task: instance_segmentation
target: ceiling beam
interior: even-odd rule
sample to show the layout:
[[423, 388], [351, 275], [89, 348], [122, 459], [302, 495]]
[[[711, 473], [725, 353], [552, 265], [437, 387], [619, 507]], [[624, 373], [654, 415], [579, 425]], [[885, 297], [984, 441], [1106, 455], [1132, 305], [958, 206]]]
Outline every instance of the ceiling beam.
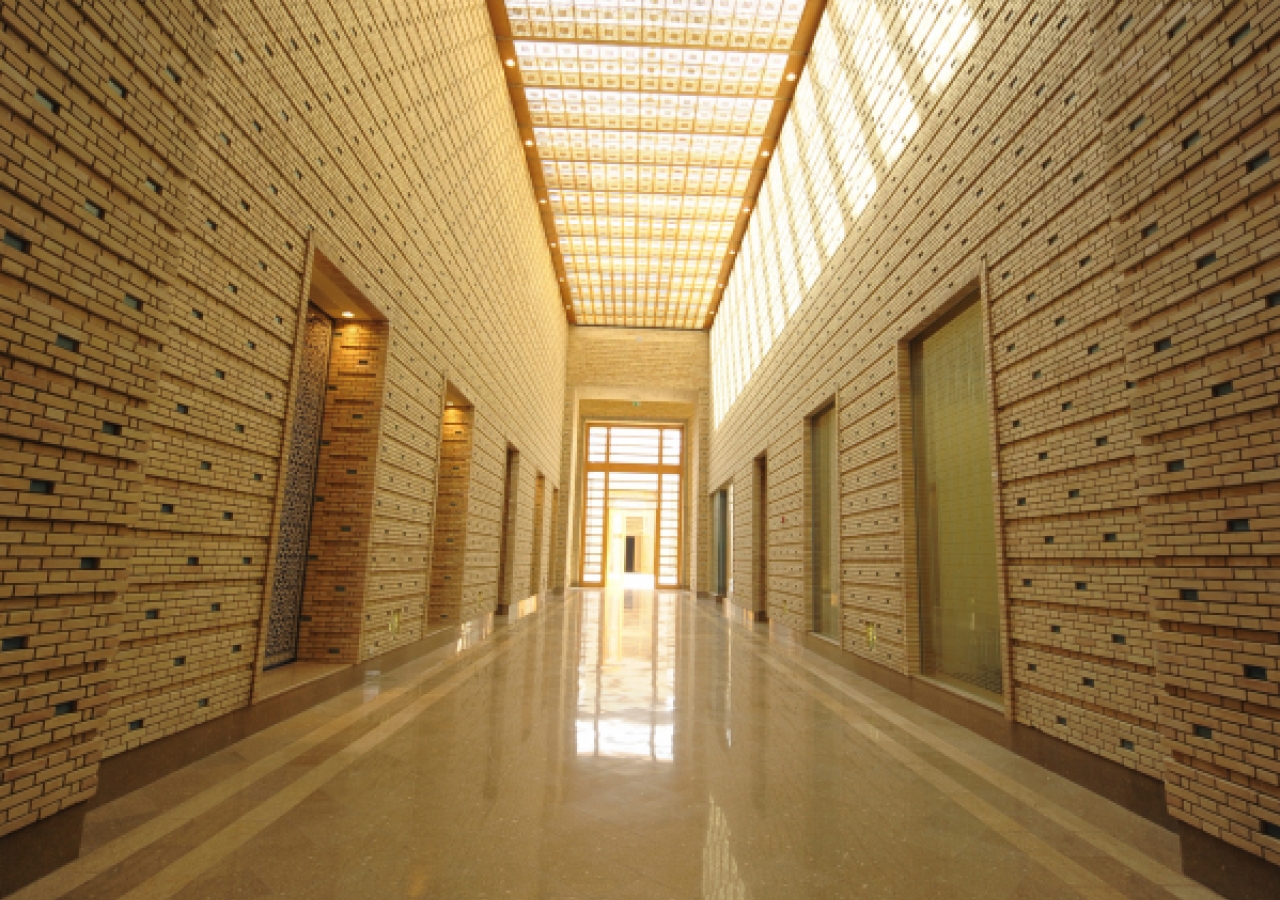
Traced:
[[[755, 138], [761, 139], [761, 153], [752, 161], [747, 189], [742, 201], [744, 211], [738, 216], [701, 328], [710, 329], [737, 257], [778, 139], [825, 8], [827, 0], [808, 0], [790, 49], [784, 50], [654, 43], [533, 37], [514, 38], [504, 0], [486, 0], [506, 81], [541, 216], [568, 321], [576, 325], [576, 315], [560, 245], [561, 241], [542, 168], [542, 162], [584, 162], [543, 156], [539, 153], [514, 45], [515, 40], [548, 43], [597, 44], [660, 50], [695, 50], [787, 55], [786, 73], [772, 96], [753, 96], [749, 98], [773, 100], [771, 114], [763, 134], [721, 134], [693, 131], [662, 132], [626, 129], [638, 134], [668, 134]], [[676, 167], [743, 169], [747, 166], [711, 166], [704, 164], [683, 164]], [[673, 165], [669, 163], [613, 163], [587, 160], [588, 164], [619, 165]], [[736, 98], [740, 95], [707, 94], [699, 92], [683, 96]], [[595, 88], [537, 86], [551, 90], [599, 90]], [[617, 131], [621, 129], [581, 129], [574, 126], [545, 126], [575, 130]], [[647, 191], [659, 195], [673, 192]], [[726, 196], [697, 194], [688, 196]]]

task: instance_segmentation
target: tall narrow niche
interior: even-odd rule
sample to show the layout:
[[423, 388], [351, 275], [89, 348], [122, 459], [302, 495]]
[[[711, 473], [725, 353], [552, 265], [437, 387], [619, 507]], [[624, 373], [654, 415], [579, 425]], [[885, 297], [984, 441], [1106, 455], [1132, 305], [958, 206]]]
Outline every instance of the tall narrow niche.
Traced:
[[370, 572], [373, 523], [389, 331], [387, 322], [341, 319], [335, 322], [325, 389], [325, 406], [313, 498], [312, 525], [308, 543], [307, 569], [299, 627], [298, 659], [351, 665], [375, 650], [362, 646], [364, 610], [370, 596]]
[[298, 630], [306, 571], [307, 551], [312, 521], [314, 489], [325, 404], [326, 383], [334, 325], [332, 319], [314, 306], [308, 306], [300, 364], [292, 400], [291, 429], [284, 487], [285, 498], [280, 516], [279, 535], [269, 611], [264, 666], [269, 668], [296, 661], [298, 653]]
[[538, 474], [536, 477], [532, 529], [533, 539], [529, 588], [530, 594], [543, 594], [543, 566], [542, 562], [544, 535], [545, 476]]
[[462, 599], [465, 554], [468, 498], [471, 477], [473, 408], [449, 385], [442, 417], [439, 472], [438, 476], [430, 592], [428, 606], [428, 626], [450, 625], [458, 622]]

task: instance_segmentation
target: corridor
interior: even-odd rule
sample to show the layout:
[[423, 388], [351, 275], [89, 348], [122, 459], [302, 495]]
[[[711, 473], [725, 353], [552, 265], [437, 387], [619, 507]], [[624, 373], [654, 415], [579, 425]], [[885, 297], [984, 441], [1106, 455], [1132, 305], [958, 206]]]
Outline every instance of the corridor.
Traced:
[[813, 898], [1207, 898], [1218, 896], [1180, 874], [1177, 836], [809, 652], [767, 625], [744, 625], [713, 604], [678, 592], [570, 590], [566, 599], [526, 605], [496, 625], [464, 629], [460, 640], [386, 672], [366, 671], [363, 684], [88, 812], [76, 860], [14, 894], [15, 900], [209, 898], [563, 898], [753, 900]]

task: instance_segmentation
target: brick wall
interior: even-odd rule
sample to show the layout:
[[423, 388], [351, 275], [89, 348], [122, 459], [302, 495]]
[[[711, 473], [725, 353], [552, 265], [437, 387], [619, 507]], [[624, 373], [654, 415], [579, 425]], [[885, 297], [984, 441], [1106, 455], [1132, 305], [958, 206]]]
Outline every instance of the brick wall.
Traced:
[[[298, 659], [352, 664], [362, 659], [361, 646], [379, 639], [371, 617], [383, 618], [382, 598], [374, 594], [378, 555], [370, 553], [380, 516], [374, 516], [374, 495], [377, 482], [388, 334], [385, 323], [340, 323], [336, 325], [332, 341], [318, 466], [313, 494], [313, 507], [299, 636]], [[425, 594], [420, 584], [418, 618]]]
[[[717, 417], [708, 489], [732, 480], [735, 490], [735, 601], [749, 606], [753, 457], [768, 455], [769, 616], [808, 631], [805, 418], [833, 398], [839, 409], [844, 649], [903, 672], [913, 671], [914, 598], [909, 469], [903, 423], [910, 410], [900, 358], [902, 343], [975, 285], [987, 312], [1003, 580], [1008, 601], [1007, 698], [1014, 719], [1167, 783], [1171, 813], [1254, 853], [1280, 861], [1280, 842], [1261, 834], [1261, 820], [1280, 821], [1276, 758], [1277, 653], [1268, 587], [1270, 493], [1275, 469], [1270, 338], [1280, 283], [1269, 237], [1275, 187], [1275, 107], [1264, 75], [1274, 63], [1278, 12], [1266, 3], [1185, 5], [1083, 2], [970, 4], [979, 33], [946, 79], [922, 66], [903, 3], [832, 1], [712, 335]], [[888, 116], [863, 53], [880, 32], [899, 66], [879, 73], [910, 99], [912, 118]]]
[[[247, 1], [134, 8], [121, 18], [110, 8], [69, 1], [44, 7], [1, 5], [7, 154], [0, 193], [3, 387], [0, 639], [0, 834], [91, 794], [98, 757], [158, 738], [249, 702], [254, 678], [301, 307], [309, 295], [312, 247], [324, 254], [386, 323], [381, 413], [363, 460], [336, 473], [338, 482], [354, 476], [372, 503], [361, 607], [340, 647], [343, 659], [380, 653], [423, 634], [441, 397], [448, 377], [476, 406], [462, 617], [491, 609], [496, 598], [495, 505], [506, 445], [517, 446], [531, 471], [558, 472], [566, 325], [486, 14], [479, 2], [443, 2], [408, 9], [374, 0], [349, 7]], [[516, 545], [530, 548], [532, 523], [525, 515]]]
[[456, 406], [445, 409], [443, 417], [438, 485], [433, 534], [434, 541], [431, 573], [429, 623], [433, 626], [458, 622], [462, 599], [463, 573], [466, 554], [466, 528], [471, 462], [471, 427], [473, 415], [471, 408]]
[[[1117, 304], [1124, 321], [1123, 354], [1134, 386], [1130, 399], [1140, 517], [1122, 531], [1140, 534], [1146, 599], [1155, 624], [1152, 679], [1160, 693], [1157, 710], [1171, 814], [1224, 840], [1280, 864], [1280, 645], [1274, 568], [1277, 424], [1276, 334], [1280, 329], [1280, 268], [1274, 232], [1280, 149], [1274, 81], [1280, 13], [1273, 3], [1246, 2], [1189, 7], [1168, 3], [1110, 11], [1099, 42], [1100, 100], [1117, 272]], [[1278, 826], [1270, 837], [1259, 832], [1262, 820]]]

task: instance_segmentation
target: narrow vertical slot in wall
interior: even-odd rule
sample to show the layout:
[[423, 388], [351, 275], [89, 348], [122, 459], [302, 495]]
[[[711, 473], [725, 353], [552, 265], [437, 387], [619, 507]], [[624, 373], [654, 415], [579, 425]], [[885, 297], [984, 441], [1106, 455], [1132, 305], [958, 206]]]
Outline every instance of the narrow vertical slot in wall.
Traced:
[[499, 615], [505, 615], [513, 601], [512, 566], [513, 546], [515, 527], [513, 520], [516, 505], [515, 495], [518, 484], [519, 451], [509, 446], [506, 452], [503, 493], [501, 503], [501, 520], [499, 544], [497, 599], [495, 612]]
[[921, 674], [988, 700], [1002, 702], [1002, 684], [997, 559], [987, 385], [980, 302], [975, 298], [962, 305], [911, 343], [911, 391], [915, 478]]
[[533, 510], [532, 531], [533, 542], [532, 546], [529, 591], [540, 596], [543, 592], [543, 571], [542, 558], [544, 541], [545, 483], [545, 476], [538, 474], [535, 481], [535, 489]]
[[284, 503], [280, 514], [274, 574], [269, 605], [264, 668], [271, 668], [297, 660], [299, 621], [301, 612], [323, 417], [325, 412], [326, 384], [334, 325], [331, 318], [313, 305], [308, 305], [299, 362], [292, 398], [291, 427], [284, 479]]
[[810, 419], [809, 473], [810, 477], [810, 533], [812, 628], [817, 635], [839, 642], [841, 635], [841, 613], [839, 559], [839, 526], [837, 494], [837, 415], [834, 403]]
[[728, 516], [727, 489], [720, 489], [711, 494], [712, 554], [712, 566], [711, 591], [716, 598], [724, 598], [727, 594], [729, 554], [728, 541]]
[[458, 620], [462, 602], [466, 555], [467, 514], [471, 479], [472, 453], [473, 407], [450, 384], [446, 389], [445, 405], [442, 417], [433, 538], [432, 565], [427, 619], [429, 627], [455, 624]]
[[679, 428], [664, 428], [661, 433], [660, 480], [657, 539], [657, 586], [662, 587], [677, 587], [680, 583], [680, 568], [683, 503], [684, 449], [683, 430]]
[[767, 609], [769, 568], [768, 563], [769, 542], [768, 537], [768, 489], [767, 460], [765, 456], [755, 458], [753, 465], [752, 567], [753, 573], [752, 598], [752, 609], [760, 620]]
[[602, 426], [587, 427], [586, 440], [586, 464], [584, 468], [581, 567], [580, 583], [586, 586], [598, 586], [603, 584], [605, 571], [605, 523], [608, 499], [607, 470], [609, 428]]
[[335, 318], [325, 390], [325, 405], [313, 496], [312, 522], [308, 542], [306, 573], [298, 632], [298, 660], [350, 665], [379, 651], [367, 629], [366, 607], [377, 593], [371, 587], [371, 552], [389, 334], [388, 323], [367, 318], [360, 310], [349, 310]]
[[559, 542], [560, 514], [559, 488], [553, 488], [551, 496], [550, 522], [548, 528], [548, 533], [547, 565], [548, 573], [545, 580], [550, 590], [556, 590], [559, 586], [564, 563], [562, 559], [556, 557], [555, 549]]

